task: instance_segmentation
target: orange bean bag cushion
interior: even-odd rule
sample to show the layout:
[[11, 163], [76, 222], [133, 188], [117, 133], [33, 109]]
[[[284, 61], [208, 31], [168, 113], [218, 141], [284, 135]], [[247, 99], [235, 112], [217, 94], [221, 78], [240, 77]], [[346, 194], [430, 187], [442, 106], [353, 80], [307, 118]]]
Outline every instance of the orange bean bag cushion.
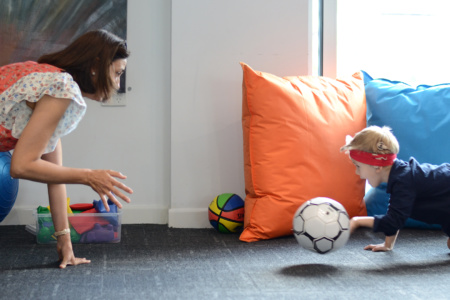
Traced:
[[271, 74], [252, 70], [247, 64], [241, 63], [243, 70], [243, 116], [242, 120], [244, 144], [244, 167], [246, 191], [244, 229], [240, 236], [240, 240], [248, 242], [278, 237], [292, 234], [292, 221], [295, 212], [302, 203], [314, 197], [329, 197], [341, 203], [347, 211], [350, 217], [367, 215], [364, 201], [365, 183], [355, 173], [355, 168], [346, 154], [340, 152], [340, 147], [345, 144], [346, 135], [352, 135], [366, 127], [366, 108], [363, 77], [360, 71], [344, 81], [316, 76], [295, 76], [281, 78]]

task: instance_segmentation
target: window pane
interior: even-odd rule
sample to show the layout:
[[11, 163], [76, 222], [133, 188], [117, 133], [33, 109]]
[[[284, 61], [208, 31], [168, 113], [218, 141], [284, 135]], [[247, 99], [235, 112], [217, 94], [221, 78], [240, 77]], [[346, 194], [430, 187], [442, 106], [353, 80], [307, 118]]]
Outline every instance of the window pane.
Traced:
[[403, 81], [412, 85], [450, 82], [450, 61], [448, 57], [450, 52], [450, 44], [448, 40], [450, 25], [450, 1], [440, 0], [395, 0], [380, 0], [376, 1], [360, 0], [339, 0], [337, 10], [337, 72], [339, 76], [351, 74], [362, 69], [375, 78], [387, 78], [393, 80]]

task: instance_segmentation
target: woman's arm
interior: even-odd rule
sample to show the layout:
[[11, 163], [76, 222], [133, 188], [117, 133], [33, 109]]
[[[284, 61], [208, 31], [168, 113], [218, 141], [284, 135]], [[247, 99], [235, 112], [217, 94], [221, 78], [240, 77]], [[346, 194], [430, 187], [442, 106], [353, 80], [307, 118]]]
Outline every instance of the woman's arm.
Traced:
[[[65, 184], [48, 184], [48, 192], [51, 211], [55, 232], [58, 232], [63, 230], [69, 228], [67, 209], [67, 196]], [[68, 265], [76, 265], [86, 263], [90, 263], [90, 261], [85, 258], [79, 258], [75, 257], [71, 241], [71, 235], [68, 234], [57, 236], [57, 251], [60, 261], [60, 268], [64, 268]], [[59, 140], [56, 149], [51, 153], [45, 154], [41, 157], [44, 160], [59, 166], [62, 166], [62, 148], [61, 143]]]
[[130, 199], [122, 193], [119, 189], [131, 194], [132, 190], [114, 178], [124, 179], [127, 177], [118, 172], [109, 170], [98, 170], [70, 168], [55, 164], [45, 160], [41, 159], [47, 144], [65, 111], [69, 105], [71, 100], [67, 99], [59, 99], [46, 95], [37, 102], [32, 115], [19, 140], [12, 155], [11, 168], [11, 177], [26, 179], [51, 184], [60, 184], [65, 183], [90, 185], [98, 194], [108, 210], [107, 200], [109, 197], [119, 208], [123, 206], [115, 199], [115, 195], [119, 197], [126, 202], [130, 202]]

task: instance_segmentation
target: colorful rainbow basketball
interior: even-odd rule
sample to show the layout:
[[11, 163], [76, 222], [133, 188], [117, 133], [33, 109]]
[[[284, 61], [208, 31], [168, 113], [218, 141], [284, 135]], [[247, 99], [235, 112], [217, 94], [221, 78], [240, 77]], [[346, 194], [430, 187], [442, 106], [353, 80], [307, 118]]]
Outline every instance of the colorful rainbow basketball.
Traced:
[[244, 221], [244, 201], [238, 195], [230, 193], [219, 194], [210, 204], [209, 207], [209, 219], [210, 223], [214, 228], [220, 232], [225, 233], [237, 232], [242, 228]]

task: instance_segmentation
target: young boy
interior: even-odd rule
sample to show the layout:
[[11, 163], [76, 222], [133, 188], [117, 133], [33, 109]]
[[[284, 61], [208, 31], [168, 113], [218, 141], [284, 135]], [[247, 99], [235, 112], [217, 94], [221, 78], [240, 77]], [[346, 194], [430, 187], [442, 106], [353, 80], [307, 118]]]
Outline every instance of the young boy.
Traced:
[[[363, 217], [353, 217], [350, 224], [351, 233], [359, 227], [368, 227], [373, 228], [374, 232], [382, 232], [386, 235], [385, 242], [377, 245], [368, 245], [363, 249], [375, 251], [388, 251], [393, 249], [399, 231], [409, 217], [429, 223], [442, 225], [443, 231], [450, 237], [450, 169], [450, 164], [446, 163], [438, 166], [429, 164], [419, 164], [412, 156], [408, 162], [396, 158], [399, 148], [399, 143], [388, 127], [371, 126], [359, 132], [340, 149], [349, 153], [350, 158], [356, 167], [356, 172], [362, 179], [366, 179], [372, 187], [376, 187], [383, 182], [387, 183], [387, 191], [390, 195], [388, 211], [385, 216]], [[446, 244], [450, 250], [450, 238], [449, 238]]]

